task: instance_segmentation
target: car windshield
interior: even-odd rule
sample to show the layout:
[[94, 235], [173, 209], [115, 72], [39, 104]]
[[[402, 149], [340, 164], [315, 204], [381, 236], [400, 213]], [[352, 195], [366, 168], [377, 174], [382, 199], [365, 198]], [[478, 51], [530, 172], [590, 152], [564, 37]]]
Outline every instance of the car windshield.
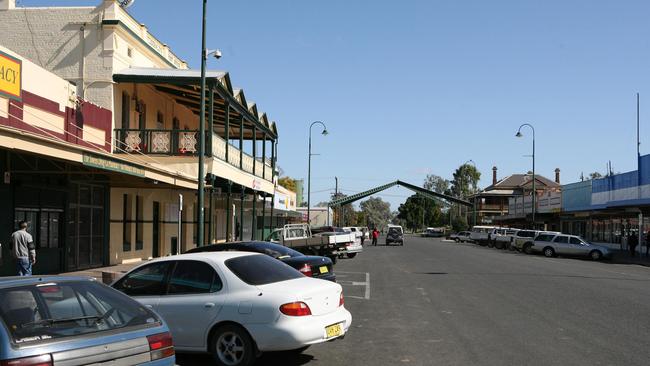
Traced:
[[10, 333], [13, 343], [20, 344], [56, 339], [111, 330], [125, 327], [161, 322], [156, 316], [135, 301], [115, 290], [95, 282], [79, 280], [56, 283], [49, 283], [0, 289], [0, 316]]
[[263, 285], [305, 277], [302, 273], [282, 262], [265, 255], [248, 255], [230, 259], [225, 262], [226, 266], [239, 278], [246, 283], [254, 286]]
[[297, 251], [290, 248], [279, 245], [268, 243], [252, 243], [248, 244], [243, 245], [254, 249], [255, 251], [266, 254], [273, 257], [278, 259], [289, 258], [304, 256], [303, 254]]
[[516, 236], [528, 238], [532, 238], [535, 237], [536, 233], [535, 231], [519, 231]]

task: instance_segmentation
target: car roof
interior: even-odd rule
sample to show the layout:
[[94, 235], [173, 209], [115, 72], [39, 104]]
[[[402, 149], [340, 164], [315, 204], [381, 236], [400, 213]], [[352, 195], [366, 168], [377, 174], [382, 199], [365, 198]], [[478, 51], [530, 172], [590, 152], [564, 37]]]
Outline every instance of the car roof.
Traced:
[[1, 277], [0, 280], [0, 288], [8, 288], [22, 286], [26, 286], [30, 285], [54, 282], [84, 281], [94, 282], [96, 281], [93, 277], [79, 276], [64, 276], [49, 275], [45, 276], [23, 276]]
[[157, 258], [147, 262], [148, 263], [160, 262], [176, 260], [208, 260], [216, 262], [224, 262], [230, 259], [240, 257], [252, 255], [265, 255], [258, 253], [254, 252], [236, 251], [222, 251], [218, 252], [206, 252], [188, 253]]

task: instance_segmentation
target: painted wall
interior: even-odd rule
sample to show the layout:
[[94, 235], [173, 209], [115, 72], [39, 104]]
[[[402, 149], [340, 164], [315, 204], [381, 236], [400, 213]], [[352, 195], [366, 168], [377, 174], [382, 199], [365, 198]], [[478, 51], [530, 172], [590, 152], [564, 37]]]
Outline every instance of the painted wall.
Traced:
[[589, 210], [591, 207], [592, 181], [579, 182], [562, 185], [562, 211], [570, 212], [571, 211], [578, 211]]

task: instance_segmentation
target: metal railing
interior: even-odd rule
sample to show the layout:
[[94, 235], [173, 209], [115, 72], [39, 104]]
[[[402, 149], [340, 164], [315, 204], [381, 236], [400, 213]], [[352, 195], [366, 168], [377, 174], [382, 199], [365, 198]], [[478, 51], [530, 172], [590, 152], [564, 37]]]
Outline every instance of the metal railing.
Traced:
[[[198, 131], [194, 130], [128, 129], [114, 129], [116, 147], [114, 153], [133, 153], [154, 154], [176, 156], [198, 156]], [[240, 160], [240, 149], [228, 143], [220, 136], [213, 133], [211, 146], [213, 157], [226, 162], [226, 149], [228, 149], [228, 163], [249, 173], [267, 180], [273, 180], [271, 159], [256, 158], [255, 171], [253, 171], [254, 160], [252, 156], [246, 153], [241, 154], [244, 160]], [[208, 137], [206, 132], [206, 142]]]

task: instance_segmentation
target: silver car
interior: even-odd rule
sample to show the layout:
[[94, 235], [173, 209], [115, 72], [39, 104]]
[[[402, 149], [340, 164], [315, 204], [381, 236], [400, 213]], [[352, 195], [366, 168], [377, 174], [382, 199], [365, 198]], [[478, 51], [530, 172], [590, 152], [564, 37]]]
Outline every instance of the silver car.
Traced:
[[604, 258], [611, 258], [612, 253], [607, 247], [595, 245], [587, 242], [579, 236], [560, 234], [552, 234], [541, 234], [536, 237], [534, 242], [527, 244], [524, 248], [524, 252], [529, 253], [542, 253], [547, 257], [553, 257], [557, 255], [576, 256], [588, 257], [594, 260], [600, 260]]

